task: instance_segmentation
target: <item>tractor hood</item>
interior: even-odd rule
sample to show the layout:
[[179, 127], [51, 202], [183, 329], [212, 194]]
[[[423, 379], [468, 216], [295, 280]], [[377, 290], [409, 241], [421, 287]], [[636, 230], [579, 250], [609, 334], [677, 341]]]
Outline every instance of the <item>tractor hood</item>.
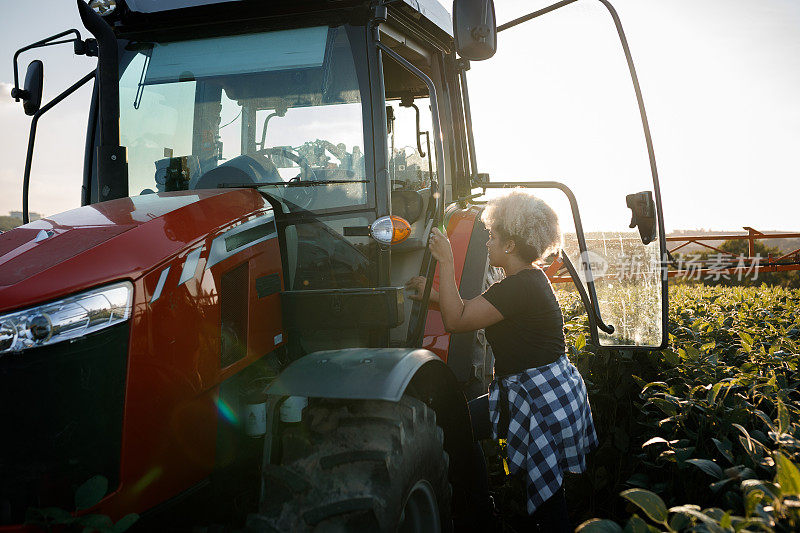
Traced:
[[83, 207], [35, 221], [0, 235], [0, 312], [23, 308], [103, 284], [123, 279], [134, 280], [187, 247], [203, 239], [209, 233], [269, 205], [256, 190], [232, 189], [228, 190], [202, 190], [142, 195]]

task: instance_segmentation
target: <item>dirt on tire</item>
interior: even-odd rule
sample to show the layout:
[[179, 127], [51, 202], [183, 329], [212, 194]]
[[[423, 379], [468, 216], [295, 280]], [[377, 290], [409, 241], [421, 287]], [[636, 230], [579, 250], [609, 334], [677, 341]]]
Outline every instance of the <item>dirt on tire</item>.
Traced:
[[448, 478], [449, 457], [443, 448], [443, 432], [436, 422], [436, 413], [423, 402], [406, 395], [399, 402], [377, 401], [344, 401], [322, 400], [311, 403], [304, 413], [303, 422], [283, 429], [280, 464], [270, 465], [263, 471], [265, 494], [258, 513], [248, 517], [247, 530], [254, 532], [312, 531], [317, 532], [364, 531], [397, 532], [409, 492], [420, 481], [427, 481], [435, 494], [442, 531], [451, 531], [451, 488]]

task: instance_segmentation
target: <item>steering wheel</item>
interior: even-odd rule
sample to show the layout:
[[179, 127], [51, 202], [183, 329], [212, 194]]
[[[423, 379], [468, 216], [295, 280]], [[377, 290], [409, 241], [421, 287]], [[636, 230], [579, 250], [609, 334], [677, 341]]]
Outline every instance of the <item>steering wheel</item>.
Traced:
[[[272, 155], [279, 155], [288, 159], [294, 162], [300, 167], [301, 173], [288, 181], [293, 182], [310, 182], [317, 181], [317, 176], [310, 162], [303, 155], [296, 151], [287, 147], [277, 147], [263, 148], [255, 152], [271, 158]], [[285, 197], [303, 209], [307, 209], [314, 201], [316, 196], [316, 192], [312, 186], [301, 186], [287, 187]]]

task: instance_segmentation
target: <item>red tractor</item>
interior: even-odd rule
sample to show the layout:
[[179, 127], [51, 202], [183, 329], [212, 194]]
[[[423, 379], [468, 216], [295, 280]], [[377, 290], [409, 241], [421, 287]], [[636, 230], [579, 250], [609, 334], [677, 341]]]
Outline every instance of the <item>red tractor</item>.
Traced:
[[[491, 381], [493, 360], [480, 332], [449, 335], [427, 300], [437, 270], [426, 246], [431, 227], [446, 227], [453, 243], [460, 291], [465, 298], [478, 296], [490, 280], [479, 201], [487, 189], [506, 186], [477, 173], [465, 74], [471, 60], [488, 59], [497, 45], [492, 1], [456, 0], [453, 19], [436, 1], [311, 0], [292, 2], [171, 0], [77, 0], [89, 40], [73, 29], [19, 51], [71, 40], [77, 53], [97, 56], [97, 68], [52, 101], [41, 105], [42, 63], [35, 60], [12, 93], [34, 117], [23, 191], [25, 225], [0, 235], [0, 402], [5, 430], [0, 441], [0, 531], [17, 530], [31, 508], [74, 509], [75, 491], [90, 479], [107, 481], [108, 491], [86, 511], [117, 519], [137, 512], [141, 529], [225, 523], [266, 531], [340, 530], [437, 531], [468, 527], [472, 437], [466, 402]], [[662, 346], [666, 311], [663, 225], [656, 173], [646, 190], [626, 197], [640, 234], [625, 233], [623, 252], [644, 257], [652, 272], [624, 287], [640, 305], [621, 310], [610, 299], [617, 287], [596, 274], [594, 237], [582, 227], [576, 198], [568, 186], [552, 181], [512, 184], [563, 191], [573, 210], [576, 248], [561, 255], [587, 308], [594, 344], [636, 349]], [[94, 84], [86, 141], [81, 208], [27, 223], [28, 187], [36, 124], [42, 115], [86, 82]], [[429, 280], [421, 303], [404, 297], [404, 281], [420, 273]]]

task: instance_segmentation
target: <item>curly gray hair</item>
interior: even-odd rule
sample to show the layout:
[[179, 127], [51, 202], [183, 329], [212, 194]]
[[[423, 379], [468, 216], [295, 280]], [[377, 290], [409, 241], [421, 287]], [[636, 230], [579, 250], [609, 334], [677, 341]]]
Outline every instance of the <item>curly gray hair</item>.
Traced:
[[518, 254], [527, 261], [534, 262], [562, 248], [562, 236], [557, 216], [553, 209], [545, 202], [522, 188], [516, 188], [495, 199], [489, 201], [481, 216], [486, 227], [502, 238], [514, 241]]

